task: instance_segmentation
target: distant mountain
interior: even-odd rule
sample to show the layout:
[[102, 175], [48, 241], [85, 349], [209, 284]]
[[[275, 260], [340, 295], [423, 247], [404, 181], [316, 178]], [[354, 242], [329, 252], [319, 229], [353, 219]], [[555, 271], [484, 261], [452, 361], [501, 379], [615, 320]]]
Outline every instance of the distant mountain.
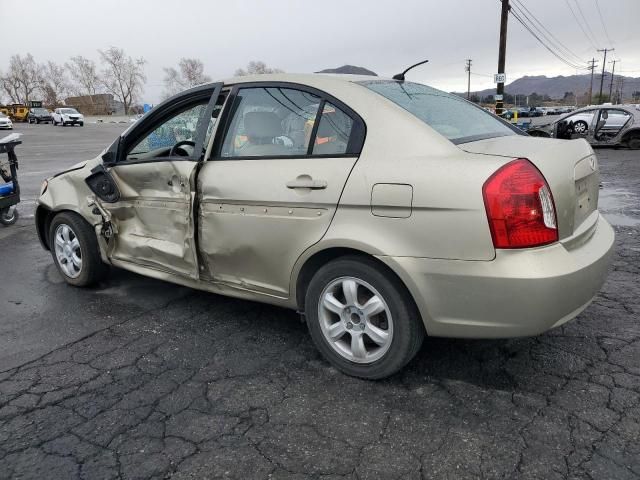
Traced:
[[[509, 84], [505, 85], [505, 92], [510, 94], [529, 95], [535, 92], [540, 95], [549, 95], [549, 97], [556, 99], [563, 99], [565, 92], [572, 92], [578, 96], [588, 93], [591, 77], [589, 73], [584, 75], [560, 76], [550, 78], [545, 76], [525, 76], [513, 81]], [[615, 75], [613, 87], [615, 93], [618, 78], [623, 78], [623, 98], [627, 100], [631, 99], [633, 92], [640, 91], [640, 77], [627, 77]], [[495, 88], [472, 92], [481, 98], [486, 96], [495, 94]], [[601, 75], [597, 73], [594, 77], [593, 92], [595, 96], [599, 91]], [[608, 95], [611, 77], [610, 74], [605, 74], [603, 89], [603, 93]]]
[[340, 67], [336, 68], [325, 69], [314, 73], [327, 73], [348, 74], [363, 75], [376, 76], [378, 75], [374, 72], [365, 68], [356, 66], [349, 65], [345, 65]]

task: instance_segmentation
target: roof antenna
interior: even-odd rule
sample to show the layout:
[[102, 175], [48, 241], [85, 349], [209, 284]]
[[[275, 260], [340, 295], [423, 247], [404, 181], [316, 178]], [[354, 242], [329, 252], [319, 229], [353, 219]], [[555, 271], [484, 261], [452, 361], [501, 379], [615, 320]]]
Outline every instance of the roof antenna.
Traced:
[[392, 77], [395, 80], [401, 81], [405, 81], [405, 74], [410, 70], [420, 65], [427, 63], [430, 60], [424, 60], [409, 67], [401, 73], [397, 74]]

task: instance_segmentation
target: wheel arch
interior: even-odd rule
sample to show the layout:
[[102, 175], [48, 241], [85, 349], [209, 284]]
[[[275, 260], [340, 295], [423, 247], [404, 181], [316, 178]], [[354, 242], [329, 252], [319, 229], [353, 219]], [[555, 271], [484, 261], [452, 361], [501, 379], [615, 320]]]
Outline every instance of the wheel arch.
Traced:
[[403, 280], [403, 276], [394, 270], [391, 265], [379, 259], [376, 254], [364, 250], [353, 246], [327, 246], [326, 248], [320, 249], [306, 256], [303, 260], [299, 261], [299, 265], [295, 272], [297, 272], [295, 280], [292, 284], [294, 288], [292, 294], [296, 307], [300, 312], [304, 312], [304, 307], [306, 292], [311, 280], [316, 272], [325, 264], [336, 259], [347, 256], [354, 257], [361, 257], [371, 262], [397, 281], [404, 289], [416, 312], [421, 316], [422, 322], [426, 329], [426, 324], [424, 316], [419, 307], [415, 297], [416, 290], [409, 285]]
[[68, 212], [78, 215], [90, 225], [94, 225], [78, 210], [70, 205], [55, 209], [56, 210], [51, 209], [44, 205], [37, 205], [35, 213], [35, 222], [37, 235], [42, 247], [46, 250], [50, 250], [50, 245], [49, 232], [51, 223], [54, 217], [59, 213]]
[[624, 142], [628, 141], [631, 137], [635, 136], [639, 136], [640, 138], [640, 127], [634, 127], [623, 134], [621, 141]]

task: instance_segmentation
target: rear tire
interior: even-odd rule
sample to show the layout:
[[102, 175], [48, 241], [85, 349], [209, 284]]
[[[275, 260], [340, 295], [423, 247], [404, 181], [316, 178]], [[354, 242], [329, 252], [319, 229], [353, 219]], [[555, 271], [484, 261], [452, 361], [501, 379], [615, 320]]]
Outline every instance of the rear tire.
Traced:
[[81, 287], [92, 285], [104, 278], [108, 272], [108, 266], [102, 262], [95, 231], [92, 226], [76, 213], [70, 212], [63, 212], [56, 215], [52, 220], [49, 232], [49, 245], [55, 265], [63, 278], [70, 285]]
[[628, 148], [631, 149], [636, 150], [640, 149], [640, 135], [634, 135], [627, 139], [626, 143]]
[[306, 292], [305, 301], [306, 320], [312, 340], [325, 359], [339, 370], [348, 375], [366, 379], [381, 379], [396, 373], [414, 357], [424, 340], [425, 330], [417, 308], [405, 287], [401, 282], [371, 259], [357, 256], [346, 256], [330, 262], [319, 269], [313, 277]]
[[8, 207], [0, 210], [0, 223], [6, 226], [9, 226], [15, 224], [19, 218], [19, 214], [18, 210], [16, 206]]

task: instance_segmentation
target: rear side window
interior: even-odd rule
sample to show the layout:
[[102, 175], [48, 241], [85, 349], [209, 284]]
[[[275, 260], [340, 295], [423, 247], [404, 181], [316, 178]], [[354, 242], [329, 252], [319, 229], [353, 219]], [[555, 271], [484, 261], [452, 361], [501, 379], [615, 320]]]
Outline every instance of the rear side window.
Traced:
[[337, 107], [330, 103], [325, 103], [318, 127], [312, 152], [313, 155], [327, 155], [344, 154], [347, 152], [347, 148], [353, 125], [353, 121], [350, 117]]
[[307, 154], [315, 120], [321, 99], [317, 96], [307, 92], [288, 88], [268, 87], [241, 88], [236, 96], [234, 108], [235, 113], [230, 126], [226, 134], [221, 153], [222, 157], [274, 157], [299, 156]]
[[455, 144], [484, 139], [518, 134], [517, 130], [489, 113], [457, 96], [420, 84], [409, 82], [387, 81], [364, 81], [358, 83], [383, 96], [408, 111]]

